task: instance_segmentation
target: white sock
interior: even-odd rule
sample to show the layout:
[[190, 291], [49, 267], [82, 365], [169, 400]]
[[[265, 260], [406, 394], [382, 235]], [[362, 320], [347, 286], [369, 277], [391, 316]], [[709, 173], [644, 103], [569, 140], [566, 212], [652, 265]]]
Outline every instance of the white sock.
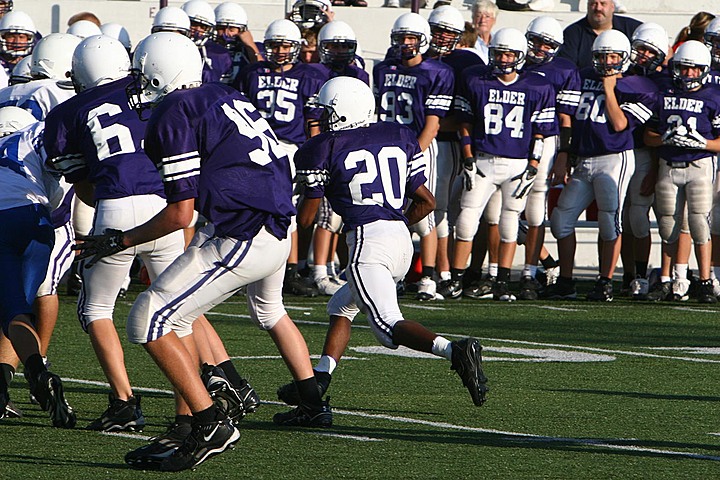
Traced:
[[534, 278], [537, 272], [537, 266], [535, 265], [526, 264], [524, 267], [522, 274], [523, 277], [528, 276]]
[[688, 268], [688, 264], [675, 264], [674, 269], [674, 277], [677, 279], [687, 279]]
[[335, 359], [327, 355], [322, 355], [315, 369], [316, 371], [321, 372], [326, 372], [332, 375], [333, 372], [337, 365]]
[[712, 278], [716, 278], [720, 279], [720, 266], [714, 266], [712, 269]]
[[439, 277], [441, 281], [451, 280], [451, 273], [448, 271], [441, 271], [443, 272], [439, 272]]
[[660, 279], [661, 283], [671, 282], [672, 280], [672, 278], [667, 276], [661, 276]]
[[437, 356], [447, 358], [445, 359], [452, 360], [452, 349], [451, 342], [445, 338], [440, 336], [436, 336], [433, 342], [432, 349], [432, 353]]
[[497, 277], [498, 271], [498, 264], [496, 263], [490, 263], [488, 267], [488, 274], [492, 277]]
[[316, 282], [323, 279], [328, 276], [327, 271], [327, 267], [324, 265], [314, 265], [313, 268], [313, 278]]

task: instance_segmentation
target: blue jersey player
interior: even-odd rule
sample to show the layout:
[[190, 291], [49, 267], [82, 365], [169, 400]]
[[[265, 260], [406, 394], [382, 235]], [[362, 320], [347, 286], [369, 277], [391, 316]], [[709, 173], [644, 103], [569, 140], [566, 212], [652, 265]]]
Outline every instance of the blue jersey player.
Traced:
[[[630, 41], [620, 31], [610, 30], [600, 34], [593, 44], [593, 66], [581, 70], [581, 95], [573, 119], [571, 144], [568, 148], [576, 157], [574, 170], [551, 216], [551, 230], [558, 242], [560, 273], [557, 283], [547, 289], [547, 298], [576, 298], [572, 275], [576, 247], [575, 226], [582, 211], [595, 199], [598, 205], [598, 221], [601, 255], [600, 275], [593, 290], [586, 295], [589, 301], [613, 301], [612, 277], [619, 257], [623, 204], [631, 175], [634, 169], [634, 147], [633, 130], [650, 119], [656, 95], [646, 86], [649, 80], [636, 76], [622, 77], [630, 62]], [[556, 159], [556, 171], [564, 172], [569, 165], [567, 152], [561, 150]]]
[[[318, 104], [325, 109], [320, 123], [323, 133], [309, 140], [296, 154], [299, 181], [305, 185], [305, 195], [298, 214], [299, 223], [305, 227], [312, 225], [322, 197], [327, 197], [333, 208], [343, 219], [350, 259], [347, 270], [348, 282], [331, 299], [328, 306], [331, 322], [325, 349], [316, 370], [321, 388], [327, 390], [332, 372], [345, 349], [350, 335], [350, 323], [360, 309], [366, 314], [373, 332], [382, 345], [394, 349], [401, 345], [449, 359], [468, 389], [475, 405], [483, 405], [487, 388], [481, 364], [481, 347], [477, 339], [466, 339], [452, 342], [403, 317], [398, 304], [394, 284], [407, 273], [412, 257], [412, 242], [407, 226], [430, 214], [434, 206], [434, 198], [425, 185], [424, 160], [414, 133], [405, 126], [396, 124], [370, 123], [374, 113], [374, 98], [369, 87], [357, 79], [338, 77], [327, 82], [318, 94]], [[294, 404], [296, 395], [292, 386], [282, 386], [278, 392], [281, 399]], [[406, 198], [413, 201], [403, 214]]]
[[295, 209], [291, 201], [292, 187], [289, 161], [268, 124], [243, 94], [219, 83], [201, 84], [202, 61], [195, 45], [185, 37], [172, 33], [160, 33], [149, 36], [138, 45], [134, 59], [136, 82], [128, 92], [130, 103], [139, 110], [155, 104], [145, 135], [145, 151], [161, 172], [168, 205], [146, 223], [125, 232], [112, 232], [87, 239], [80, 247], [84, 256], [105, 256], [162, 237], [189, 224], [195, 208], [208, 219], [211, 228], [198, 232], [192, 244], [137, 299], [129, 315], [127, 329], [130, 342], [142, 344], [187, 403], [193, 415], [192, 431], [183, 444], [157, 466], [160, 470], [173, 471], [188, 469], [231, 447], [241, 436], [232, 422], [213, 403], [188, 352], [179, 339], [190, 334], [193, 320], [246, 285], [250, 315], [257, 325], [268, 332], [278, 346], [295, 379], [303, 401], [304, 410], [285, 415], [278, 424], [329, 427], [333, 423], [329, 406], [320, 397], [304, 340], [282, 305], [282, 283], [289, 246], [288, 231]]
[[[423, 56], [429, 48], [431, 36], [429, 23], [417, 13], [406, 13], [397, 18], [392, 27], [391, 36], [392, 46], [397, 55], [378, 64], [373, 69], [373, 83], [379, 104], [378, 113], [379, 121], [398, 123], [408, 126], [415, 134], [426, 159], [428, 189], [434, 193], [436, 180], [437, 147], [436, 138], [440, 122], [450, 109], [454, 91], [454, 74], [452, 69], [435, 59], [424, 60]], [[427, 216], [413, 228], [421, 237], [421, 260], [423, 267], [422, 277], [418, 285], [418, 300], [432, 300], [436, 298], [436, 284], [434, 279], [437, 245], [437, 234], [434, 223], [434, 216]]]
[[519, 215], [524, 208], [527, 195], [532, 187], [543, 152], [543, 138], [557, 134], [555, 106], [555, 92], [551, 84], [539, 75], [519, 73], [528, 47], [524, 34], [514, 29], [501, 29], [494, 35], [490, 45], [490, 73], [484, 68], [473, 67], [464, 72], [460, 93], [456, 98], [464, 160], [465, 189], [461, 198], [461, 210], [456, 223], [456, 240], [451, 274], [453, 282], [451, 296], [457, 298], [462, 292], [461, 282], [481, 216], [493, 194], [499, 190], [503, 196], [499, 226], [501, 239], [497, 278], [493, 288], [493, 299], [503, 301], [513, 301], [517, 298], [509, 291], [510, 271], [517, 240]]

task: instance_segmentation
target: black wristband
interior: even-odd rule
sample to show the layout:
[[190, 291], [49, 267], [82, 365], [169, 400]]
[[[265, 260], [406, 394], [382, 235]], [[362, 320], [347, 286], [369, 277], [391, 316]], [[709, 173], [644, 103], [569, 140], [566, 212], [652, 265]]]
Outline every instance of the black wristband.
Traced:
[[572, 138], [572, 127], [561, 127], [559, 137], [559, 152], [569, 152], [570, 150]]

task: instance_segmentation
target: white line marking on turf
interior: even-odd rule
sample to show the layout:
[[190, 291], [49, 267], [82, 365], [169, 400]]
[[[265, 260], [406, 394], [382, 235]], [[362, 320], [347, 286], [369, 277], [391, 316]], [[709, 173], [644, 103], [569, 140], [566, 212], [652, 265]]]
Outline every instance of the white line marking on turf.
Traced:
[[437, 307], [425, 305], [409, 304], [401, 304], [401, 307], [406, 308], [411, 308], [424, 310], [437, 311], [443, 311], [448, 310], [444, 307]]
[[[625, 450], [696, 459], [720, 461], [720, 456], [714, 456], [696, 453], [657, 449], [627, 445], [615, 445], [607, 442], [607, 440], [558, 437], [553, 437], [531, 434], [457, 425], [444, 422], [437, 422], [390, 415], [365, 413], [339, 409], [332, 409], [335, 414], [354, 416], [372, 419], [385, 420], [402, 423], [422, 425], [446, 429], [503, 435], [518, 440], [540, 442], [562, 442], [588, 446], [605, 448], [613, 450]], [[67, 382], [110, 387], [108, 383], [95, 381], [69, 378], [62, 378]], [[109, 436], [116, 436], [146, 440], [145, 436], [121, 433], [114, 433], [100, 432]], [[151, 388], [133, 387], [137, 391], [158, 392], [172, 394], [171, 391]], [[348, 439], [363, 441], [373, 441], [349, 435], [336, 434]], [[275, 401], [261, 401], [262, 404], [286, 406], [284, 403]], [[308, 433], [318, 435], [317, 431]]]
[[673, 310], [686, 311], [692, 312], [695, 313], [708, 313], [717, 314], [719, 310], [713, 310], [699, 309], [688, 307], [672, 307]]
[[338, 438], [343, 439], [353, 440], [365, 442], [380, 442], [385, 441], [381, 439], [363, 436], [359, 436], [343, 434], [326, 433], [314, 432], [310, 433], [317, 436], [322, 436]]
[[720, 347], [644, 347], [650, 350], [680, 351], [682, 351], [700, 355], [720, 355]]
[[587, 310], [583, 309], [568, 308], [558, 307], [548, 306], [536, 305], [538, 306], [534, 306], [534, 308], [550, 310], [555, 311], [578, 312], [587, 312]]
[[[260, 355], [258, 356], [231, 356], [230, 359], [235, 360], [235, 359], [242, 360], [279, 360], [283, 358], [279, 355]], [[343, 356], [341, 360], [369, 360], [366, 358], [355, 357], [347, 356]], [[320, 359], [321, 355], [310, 355], [310, 359]]]
[[122, 432], [99, 432], [100, 434], [108, 436], [112, 436], [125, 438], [129, 438], [147, 441], [153, 437], [138, 434], [134, 434]]

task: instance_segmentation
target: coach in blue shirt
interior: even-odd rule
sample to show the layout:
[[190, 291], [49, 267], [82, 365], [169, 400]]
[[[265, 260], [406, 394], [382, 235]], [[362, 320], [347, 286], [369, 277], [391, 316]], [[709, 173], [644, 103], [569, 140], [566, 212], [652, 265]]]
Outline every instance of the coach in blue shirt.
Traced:
[[592, 45], [596, 37], [605, 30], [615, 29], [625, 34], [630, 39], [634, 31], [642, 22], [632, 18], [614, 15], [615, 7], [613, 0], [587, 0], [587, 13], [585, 17], [565, 28], [564, 33], [564, 42], [559, 51], [558, 55], [568, 59], [581, 68], [592, 66]]

